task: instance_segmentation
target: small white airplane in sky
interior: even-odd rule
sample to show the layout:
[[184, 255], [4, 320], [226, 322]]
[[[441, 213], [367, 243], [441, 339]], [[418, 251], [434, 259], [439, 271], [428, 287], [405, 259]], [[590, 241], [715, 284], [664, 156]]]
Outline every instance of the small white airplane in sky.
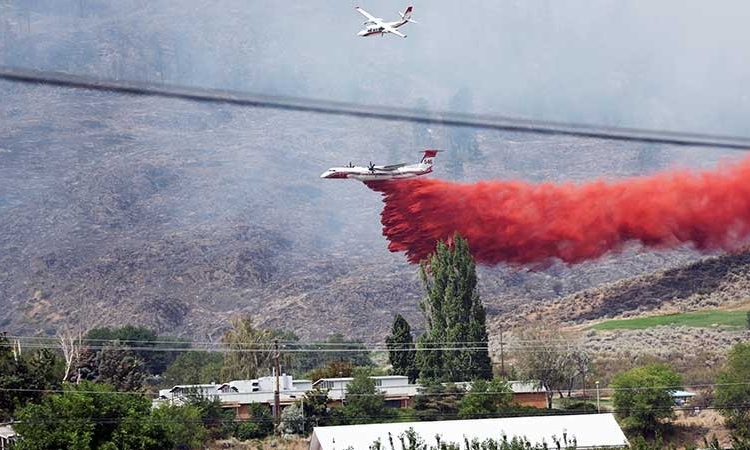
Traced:
[[370, 162], [369, 167], [355, 166], [350, 163], [345, 167], [333, 167], [324, 172], [320, 177], [330, 179], [341, 179], [350, 178], [365, 182], [372, 181], [380, 181], [398, 179], [411, 178], [427, 174], [432, 172], [433, 160], [439, 150], [431, 149], [426, 149], [420, 162], [415, 164], [410, 164], [405, 163], [385, 166], [377, 166]]
[[407, 36], [395, 29], [409, 22], [418, 23], [411, 19], [412, 6], [408, 6], [405, 12], [399, 12], [402, 20], [390, 22], [386, 22], [381, 18], [377, 18], [357, 6], [355, 9], [369, 20], [364, 22], [366, 28], [358, 33], [358, 36], [365, 37], [377, 34], [383, 35], [386, 33], [391, 33], [401, 37], [406, 38]]

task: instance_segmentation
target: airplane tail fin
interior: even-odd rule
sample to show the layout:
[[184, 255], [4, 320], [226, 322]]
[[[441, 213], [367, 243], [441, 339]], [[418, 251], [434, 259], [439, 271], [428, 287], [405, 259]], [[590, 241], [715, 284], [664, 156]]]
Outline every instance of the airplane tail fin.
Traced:
[[408, 22], [417, 23], [417, 22], [411, 19], [413, 7], [412, 5], [408, 6], [404, 13], [400, 12], [399, 13], [401, 17], [404, 22]]
[[425, 164], [429, 166], [433, 166], [433, 160], [439, 151], [440, 150], [432, 149], [425, 149], [423, 152], [423, 156], [420, 162], [421, 164]]

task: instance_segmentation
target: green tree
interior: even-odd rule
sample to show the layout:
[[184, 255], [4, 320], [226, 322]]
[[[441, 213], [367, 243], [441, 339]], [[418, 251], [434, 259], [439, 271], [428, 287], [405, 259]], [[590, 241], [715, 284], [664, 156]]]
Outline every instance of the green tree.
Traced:
[[325, 378], [351, 377], [354, 371], [354, 366], [350, 363], [346, 361], [336, 360], [328, 360], [325, 367], [314, 369], [307, 374], [306, 378], [315, 381]]
[[300, 350], [301, 346], [295, 342], [299, 339], [294, 333], [282, 330], [267, 328], [262, 329], [255, 326], [252, 317], [246, 316], [236, 316], [231, 319], [231, 328], [223, 334], [221, 341], [228, 351], [224, 356], [221, 376], [223, 380], [242, 379], [251, 379], [263, 376], [270, 375], [274, 356], [276, 352], [275, 345], [279, 346], [280, 365], [285, 371], [299, 365], [297, 359], [304, 360], [303, 352], [284, 352], [285, 349]]
[[274, 429], [274, 420], [268, 407], [263, 404], [255, 403], [250, 405], [250, 411], [251, 419], [235, 423], [235, 427], [234, 436], [239, 439], [243, 440], [252, 439], [262, 439], [272, 434]]
[[223, 408], [219, 398], [209, 398], [199, 395], [189, 396], [188, 405], [195, 407], [198, 410], [204, 426], [207, 431], [211, 439], [220, 439], [228, 437], [231, 433], [232, 429], [232, 422], [235, 415], [232, 410]]
[[208, 438], [208, 432], [203, 425], [200, 408], [188, 404], [183, 406], [169, 405], [160, 405], [152, 410], [149, 417], [145, 422], [146, 429], [144, 430], [146, 435], [161, 437], [161, 447], [155, 448], [176, 450], [201, 448]]
[[181, 353], [166, 369], [163, 374], [163, 386], [173, 386], [179, 384], [203, 384], [220, 381], [220, 377], [223, 360], [222, 354], [203, 351], [190, 351]]
[[306, 419], [306, 424], [310, 425], [309, 429], [318, 426], [325, 426], [330, 424], [327, 404], [328, 402], [328, 390], [316, 388], [306, 393], [303, 404], [304, 416]]
[[126, 325], [118, 328], [101, 327], [92, 329], [87, 332], [85, 338], [88, 345], [97, 348], [114, 345], [115, 341], [123, 348], [133, 348], [132, 353], [143, 361], [147, 372], [151, 374], [162, 374], [177, 356], [177, 352], [171, 351], [159, 351], [158, 348], [189, 348], [189, 342], [169, 337], [160, 337], [155, 331], [141, 326]]
[[513, 399], [513, 395], [509, 385], [505, 380], [494, 379], [489, 381], [485, 380], [478, 380], [473, 382], [468, 393], [462, 398], [458, 415], [462, 418], [468, 419], [492, 417], [511, 407], [511, 403]]
[[354, 372], [353, 380], [346, 386], [346, 397], [344, 409], [344, 414], [349, 424], [370, 423], [382, 422], [393, 416], [385, 404], [384, 394], [377, 389], [375, 380], [370, 377], [370, 370], [367, 368], [357, 368]]
[[148, 373], [145, 363], [130, 350], [120, 345], [119, 340], [106, 345], [97, 351], [86, 350], [83, 355], [81, 360], [77, 366], [77, 375], [78, 379], [93, 381], [100, 383], [113, 385], [118, 391], [136, 391], [141, 389]]
[[373, 366], [374, 364], [366, 347], [361, 341], [349, 339], [345, 338], [342, 334], [336, 333], [327, 337], [323, 343], [309, 344], [294, 344], [290, 346], [296, 350], [308, 350], [304, 352], [296, 352], [295, 367], [299, 372], [304, 373], [326, 366], [331, 361], [342, 361], [346, 362], [351, 366]]
[[236, 316], [231, 319], [231, 329], [225, 332], [221, 340], [222, 344], [226, 347], [229, 352], [225, 354], [221, 375], [224, 380], [241, 379], [251, 379], [270, 374], [274, 352], [274, 332], [270, 329], [260, 329], [254, 326], [252, 318], [248, 316]]
[[13, 418], [17, 409], [31, 402], [39, 402], [43, 397], [45, 391], [56, 390], [60, 388], [60, 380], [63, 371], [62, 363], [50, 349], [42, 349], [29, 353], [18, 354], [18, 350], [14, 350], [11, 343], [4, 334], [0, 334], [0, 422]]
[[389, 361], [392, 366], [392, 373], [396, 375], [401, 375], [408, 376], [410, 382], [415, 382], [418, 375], [418, 370], [415, 363], [416, 353], [410, 326], [406, 320], [398, 313], [394, 319], [390, 335], [386, 337], [386, 344], [388, 349]]
[[300, 402], [295, 402], [282, 410], [281, 415], [281, 420], [279, 430], [281, 434], [285, 434], [304, 435], [305, 429], [303, 407]]
[[715, 405], [719, 407], [721, 414], [725, 417], [726, 425], [735, 433], [735, 439], [750, 440], [750, 385], [748, 381], [750, 377], [750, 343], [739, 343], [734, 345], [728, 354], [725, 366], [717, 377]]
[[[477, 279], [474, 259], [471, 255], [468, 241], [456, 233], [450, 245], [439, 241], [435, 253], [429, 257], [428, 261], [421, 264], [420, 271], [426, 293], [420, 304], [426, 318], [426, 329], [418, 341], [417, 365], [420, 370], [419, 378], [423, 380], [428, 378], [452, 381], [463, 381], [492, 378], [492, 366], [488, 350], [488, 338], [486, 328], [486, 313], [477, 290]], [[451, 346], [451, 350], [444, 349]]]
[[49, 450], [68, 449], [81, 450], [98, 449], [149, 450], [202, 448], [208, 435], [202, 423], [201, 410], [194, 406], [171, 406], [165, 405], [152, 409], [150, 400], [142, 395], [117, 393], [113, 386], [85, 381], [77, 385], [66, 385], [63, 393], [47, 396], [38, 404], [30, 404], [19, 410], [18, 417], [19, 421], [13, 425], [23, 438], [17, 445], [18, 450]]
[[151, 412], [151, 403], [149, 399], [140, 395], [124, 394], [117, 394], [112, 386], [85, 381], [77, 385], [66, 386], [63, 393], [46, 397], [38, 404], [27, 405], [18, 412], [18, 422], [13, 425], [23, 438], [17, 445], [18, 450], [47, 450], [70, 449], [81, 450], [111, 448], [154, 450], [164, 448], [161, 439], [164, 435], [161, 429], [148, 426]]
[[413, 399], [412, 405], [416, 418], [421, 421], [448, 420], [457, 418], [462, 399], [466, 392], [463, 388], [452, 383], [443, 384], [435, 381], [428, 380]]
[[662, 428], [669, 420], [674, 419], [675, 415], [673, 408], [674, 402], [670, 394], [670, 390], [678, 389], [682, 382], [681, 376], [668, 366], [661, 364], [650, 364], [645, 366], [637, 367], [616, 376], [610, 386], [614, 389], [613, 401], [616, 415], [621, 419], [623, 427], [647, 433], [652, 433]]

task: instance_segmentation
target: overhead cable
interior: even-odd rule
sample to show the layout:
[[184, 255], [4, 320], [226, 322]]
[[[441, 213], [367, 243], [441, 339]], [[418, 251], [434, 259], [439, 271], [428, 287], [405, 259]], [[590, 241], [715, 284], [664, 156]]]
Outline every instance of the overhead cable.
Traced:
[[415, 123], [553, 135], [563, 135], [610, 140], [744, 150], [750, 150], [750, 138], [709, 134], [593, 125], [521, 118], [499, 115], [485, 115], [430, 111], [402, 107], [369, 105], [349, 102], [282, 96], [263, 95], [237, 91], [108, 79], [57, 72], [0, 66], [0, 79], [13, 82], [118, 93], [130, 95], [160, 97], [207, 103], [215, 103], [258, 108], [262, 108]]

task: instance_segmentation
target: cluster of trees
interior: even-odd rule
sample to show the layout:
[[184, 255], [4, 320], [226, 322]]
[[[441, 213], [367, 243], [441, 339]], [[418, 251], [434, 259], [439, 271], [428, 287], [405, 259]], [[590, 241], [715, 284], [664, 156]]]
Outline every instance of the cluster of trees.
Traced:
[[14, 413], [17, 408], [27, 403], [40, 401], [45, 392], [55, 391], [61, 389], [62, 365], [55, 353], [48, 349], [40, 349], [30, 353], [22, 351], [7, 338], [5, 334], [0, 334], [0, 422], [7, 421], [14, 417]]
[[[683, 381], [681, 375], [665, 364], [653, 363], [633, 368], [616, 376], [609, 386], [614, 390], [613, 401], [615, 412], [623, 428], [641, 436], [658, 436], [666, 434], [672, 426], [672, 421], [675, 417], [675, 399], [671, 396], [672, 391], [681, 389]], [[750, 344], [738, 343], [729, 352], [726, 364], [717, 377], [714, 389], [715, 398], [711, 407], [716, 407], [725, 418], [725, 424], [730, 430], [734, 448], [750, 448], [750, 370]], [[706, 442], [706, 447], [719, 449], [718, 442]]]
[[475, 381], [470, 390], [460, 385], [436, 382], [426, 385], [423, 389], [413, 400], [413, 405], [409, 408], [393, 408], [388, 406], [384, 396], [376, 385], [371, 369], [359, 367], [354, 370], [352, 382], [347, 386], [346, 399], [343, 405], [328, 407], [328, 393], [324, 390], [314, 390], [307, 394], [304, 400], [299, 402], [296, 409], [285, 409], [281, 427], [286, 432], [298, 432], [311, 431], [314, 426], [342, 425], [391, 422], [395, 420], [404, 421], [423, 421], [495, 417], [499, 415], [512, 415], [524, 412], [528, 412], [529, 408], [520, 407], [512, 402], [513, 394], [507, 382], [497, 379]]
[[[485, 312], [476, 290], [475, 266], [466, 240], [455, 234], [452, 245], [439, 243], [435, 253], [421, 265], [421, 274], [426, 293], [420, 305], [425, 315], [426, 329], [415, 345], [409, 324], [402, 316], [396, 314], [390, 334], [386, 340], [393, 372], [427, 384], [438, 396], [422, 395], [414, 399], [413, 416], [421, 421], [456, 415], [467, 418], [484, 417], [501, 414], [509, 408], [510, 396], [498, 380], [492, 380], [492, 367], [486, 347], [487, 339]], [[670, 392], [679, 389], [683, 382], [680, 374], [665, 364], [647, 364], [618, 374], [612, 381], [614, 409], [624, 428], [645, 435], [657, 435], [670, 425], [675, 416], [675, 401]], [[535, 329], [519, 336], [533, 350], [517, 355], [517, 361], [526, 378], [537, 380], [547, 389], [550, 408], [553, 393], [567, 391], [569, 396], [575, 386], [586, 386], [586, 375], [591, 372], [591, 358], [586, 351], [556, 330]], [[732, 432], [735, 445], [750, 445], [750, 348], [750, 344], [740, 343], [730, 351], [725, 369], [717, 377], [715, 406], [719, 408]], [[462, 392], [453, 385], [430, 382], [470, 381], [474, 382], [470, 393]], [[454, 407], [460, 401], [461, 407]]]
[[[729, 352], [726, 365], [717, 378], [715, 405], [719, 407], [726, 420], [726, 424], [732, 431], [732, 436], [737, 448], [746, 448], [750, 448], [750, 343], [738, 343]], [[743, 444], [743, 447], [738, 444]]]
[[[152, 408], [151, 402], [147, 397], [118, 391], [111, 385], [88, 381], [77, 384], [66, 384], [61, 393], [47, 396], [37, 403], [31, 403], [19, 409], [15, 429], [23, 437], [15, 447], [19, 450], [98, 449], [135, 449], [144, 450], [201, 448], [207, 440], [246, 434], [247, 430], [239, 423], [234, 422], [232, 412], [222, 409], [219, 403], [196, 397], [181, 406], [168, 405]], [[265, 422], [267, 428], [273, 428], [270, 420]]]
[[[243, 377], [253, 378], [269, 374], [274, 341], [278, 340], [288, 347], [302, 346], [294, 334], [254, 327], [249, 317], [235, 318], [221, 341], [227, 348], [252, 350], [247, 352], [235, 351], [223, 353], [190, 350], [190, 342], [161, 336], [143, 327], [95, 328], [84, 334], [64, 330], [58, 336], [61, 352], [46, 348], [30, 351], [0, 334], [0, 421], [13, 421], [17, 432], [24, 437], [20, 449], [155, 448], [199, 448], [208, 440], [234, 436], [240, 439], [262, 438], [274, 432], [273, 420], [267, 405], [257, 405], [251, 410], [252, 421], [236, 422], [233, 410], [223, 409], [220, 404], [195, 396], [182, 406], [165, 405], [152, 410], [150, 398], [158, 387], [167, 387], [176, 384], [198, 384], [221, 380], [222, 375], [234, 380]], [[313, 370], [326, 376], [350, 376], [355, 367], [374, 365], [362, 343], [348, 340], [340, 335], [333, 335], [327, 341], [347, 349], [340, 352], [324, 352], [331, 360], [306, 352], [286, 353], [285, 364]], [[284, 414], [293, 415], [294, 407]]]
[[[59, 335], [65, 367], [61, 380], [73, 382], [85, 380], [114, 385], [118, 390], [135, 391], [155, 386], [168, 387], [177, 384], [200, 384], [235, 379], [249, 379], [270, 375], [276, 344], [281, 351], [281, 366], [291, 373], [314, 376], [330, 373], [332, 363], [337, 371], [328, 376], [349, 376], [353, 367], [374, 365], [367, 350], [361, 342], [346, 339], [340, 334], [331, 335], [321, 344], [302, 344], [294, 333], [288, 331], [256, 327], [251, 316], [236, 316], [231, 319], [229, 328], [221, 337], [221, 344], [228, 351], [219, 353], [190, 349], [192, 342], [167, 336], [161, 336], [149, 329], [129, 325], [114, 329], [106, 327], [89, 330], [85, 335], [66, 331]], [[315, 352], [320, 349], [333, 347], [339, 350], [332, 352]], [[342, 370], [346, 375], [339, 375]]]
[[[241, 439], [260, 438], [275, 432], [268, 407], [256, 404], [250, 421], [235, 422], [233, 412], [222, 409], [220, 404], [196, 396], [181, 406], [165, 406], [153, 409], [145, 393], [159, 385], [198, 384], [221, 380], [254, 378], [270, 374], [274, 355], [279, 349], [283, 366], [309, 378], [352, 377], [344, 403], [330, 408], [327, 391], [316, 390], [283, 411], [280, 432], [305, 435], [315, 426], [383, 422], [398, 420], [431, 420], [492, 417], [533, 413], [512, 403], [512, 393], [506, 381], [494, 377], [488, 349], [485, 311], [478, 295], [475, 265], [466, 240], [456, 234], [450, 245], [439, 243], [435, 253], [419, 267], [426, 293], [420, 305], [425, 316], [425, 330], [415, 341], [409, 323], [398, 314], [386, 341], [393, 374], [404, 375], [424, 386], [408, 409], [390, 408], [371, 376], [376, 370], [365, 345], [336, 334], [321, 344], [302, 344], [293, 333], [256, 327], [250, 317], [235, 317], [221, 342], [230, 352], [219, 353], [191, 350], [189, 342], [159, 336], [151, 330], [132, 326], [92, 329], [87, 334], [64, 332], [59, 336], [62, 355], [46, 348], [23, 352], [4, 336], [0, 336], [0, 420], [17, 419], [17, 431], [25, 437], [19, 448], [103, 448], [196, 448], [208, 440], [232, 435]], [[624, 427], [644, 435], [659, 434], [674, 417], [674, 402], [669, 391], [682, 385], [682, 377], [666, 364], [649, 364], [620, 373], [612, 381], [614, 408]], [[591, 363], [587, 354], [575, 345], [560, 345], [566, 338], [553, 331], [536, 330], [521, 337], [534, 351], [515, 358], [528, 379], [537, 379], [551, 392], [571, 391], [579, 379], [582, 386]], [[717, 379], [715, 406], [719, 407], [738, 445], [750, 443], [750, 344], [737, 344], [731, 351], [725, 368]], [[459, 382], [472, 381], [469, 391]], [[415, 444], [415, 436], [403, 438]], [[311, 350], [288, 352], [283, 349]]]
[[398, 314], [393, 323], [391, 333], [386, 339], [390, 361], [394, 373], [408, 376], [412, 380], [418, 378], [423, 382], [434, 380], [447, 382], [468, 381], [480, 379], [489, 380], [493, 377], [492, 363], [490, 359], [486, 326], [486, 312], [478, 294], [475, 262], [470, 252], [468, 241], [456, 233], [450, 245], [440, 241], [433, 255], [421, 264], [420, 273], [426, 293], [420, 304], [425, 317], [425, 331], [419, 337], [415, 345], [408, 322]]

